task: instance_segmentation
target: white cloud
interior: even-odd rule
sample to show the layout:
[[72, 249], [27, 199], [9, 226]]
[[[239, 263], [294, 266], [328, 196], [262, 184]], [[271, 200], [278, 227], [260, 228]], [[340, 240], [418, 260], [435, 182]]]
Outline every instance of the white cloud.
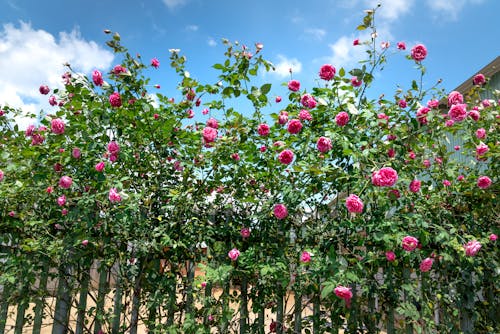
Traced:
[[189, 25], [184, 28], [188, 31], [190, 31], [195, 32], [199, 30], [199, 26], [195, 25]]
[[209, 37], [207, 41], [207, 43], [210, 47], [214, 47], [217, 46], [217, 43], [214, 38], [210, 37]]
[[368, 8], [375, 8], [380, 2], [381, 6], [376, 13], [376, 17], [382, 19], [382, 24], [386, 21], [392, 22], [396, 20], [403, 15], [408, 13], [414, 4], [415, 0], [386, 0], [382, 1], [378, 0], [366, 0], [365, 3]]
[[114, 57], [112, 53], [102, 48], [92, 41], [85, 41], [77, 30], [59, 33], [58, 39], [48, 32], [34, 29], [27, 23], [20, 23], [19, 27], [9, 24], [4, 25], [0, 33], [0, 103], [21, 109], [26, 112], [38, 112], [42, 109], [47, 110], [53, 109], [47, 103], [48, 96], [39, 94], [38, 87], [43, 84], [52, 89], [63, 87], [61, 76], [66, 70], [63, 63], [69, 63], [75, 71], [88, 73], [95, 69], [104, 69], [109, 68]]
[[163, 0], [163, 3], [171, 10], [175, 9], [175, 8], [183, 6], [186, 4], [187, 4], [188, 0]]
[[432, 11], [434, 11], [435, 15], [441, 19], [448, 20], [457, 20], [460, 13], [466, 5], [473, 5], [482, 3], [485, 0], [452, 0], [454, 1], [448, 0], [427, 0], [426, 2]]
[[315, 28], [307, 28], [309, 29], [305, 29], [306, 36], [307, 35], [311, 37], [315, 40], [320, 41], [325, 37], [326, 33], [327, 32], [323, 29]]
[[274, 64], [275, 68], [275, 72], [270, 72], [281, 78], [282, 78], [286, 77], [290, 75], [290, 71], [291, 69], [292, 73], [297, 74], [301, 72], [302, 70], [302, 64], [298, 59], [294, 58], [289, 59], [286, 57], [282, 55], [278, 55], [277, 58], [278, 62]]

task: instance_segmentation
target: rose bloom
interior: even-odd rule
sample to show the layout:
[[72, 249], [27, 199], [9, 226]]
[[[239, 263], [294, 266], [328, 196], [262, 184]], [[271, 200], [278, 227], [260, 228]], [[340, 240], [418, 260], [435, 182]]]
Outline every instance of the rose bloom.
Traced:
[[387, 192], [387, 196], [392, 200], [395, 200], [399, 198], [400, 198], [400, 194], [399, 190], [395, 189], [391, 189]]
[[289, 164], [293, 161], [294, 155], [292, 151], [287, 149], [280, 153], [278, 157], [279, 161], [283, 164]]
[[310, 121], [312, 120], [312, 116], [308, 110], [302, 109], [299, 113], [299, 117], [301, 120], [305, 120]]
[[116, 188], [112, 188], [109, 190], [109, 194], [108, 197], [111, 203], [112, 202], [120, 202], [122, 199], [119, 193], [118, 193]]
[[66, 197], [65, 195], [61, 195], [61, 196], [57, 198], [57, 204], [60, 206], [64, 206], [66, 203]]
[[423, 162], [424, 167], [429, 168], [431, 164], [431, 162], [427, 159], [426, 158]]
[[438, 108], [439, 104], [439, 101], [437, 100], [431, 100], [427, 102], [427, 106], [430, 108]]
[[250, 229], [245, 227], [243, 227], [240, 231], [240, 235], [244, 238], [248, 238], [250, 235]]
[[301, 102], [303, 106], [307, 108], [312, 109], [316, 107], [317, 103], [315, 99], [312, 95], [308, 94], [304, 94], [301, 98]]
[[354, 194], [350, 194], [346, 199], [346, 205], [348, 212], [353, 213], [362, 213], [364, 206], [363, 202], [362, 202], [358, 196]]
[[416, 179], [412, 180], [409, 186], [410, 191], [415, 193], [419, 191], [420, 191], [421, 187], [421, 181]]
[[3, 170], [0, 170], [0, 181], [3, 181], [4, 177], [4, 173]]
[[479, 111], [475, 110], [472, 110], [468, 112], [467, 115], [469, 117], [475, 121], [478, 121], [480, 117], [480, 115]]
[[385, 254], [387, 261], [391, 262], [395, 261], [395, 259], [396, 257], [394, 252], [392, 251], [387, 251]]
[[347, 301], [351, 299], [353, 295], [350, 288], [342, 286], [339, 286], [334, 289], [336, 296]]
[[457, 181], [463, 181], [465, 179], [464, 175], [460, 175], [457, 177]]
[[50, 88], [46, 85], [41, 85], [39, 88], [39, 92], [44, 95], [46, 95], [50, 92]]
[[300, 88], [300, 82], [296, 80], [290, 80], [288, 83], [288, 87], [290, 91], [294, 91], [295, 92], [299, 90]]
[[480, 128], [476, 130], [476, 137], [479, 139], [485, 139], [486, 137], [486, 130], [484, 128]]
[[217, 129], [208, 126], [203, 129], [203, 138], [205, 142], [206, 143], [210, 143], [214, 142], [216, 138], [218, 133]]
[[409, 158], [413, 160], [416, 158], [416, 154], [412, 151], [410, 151], [409, 154]]
[[288, 112], [284, 111], [281, 111], [278, 117], [278, 123], [281, 125], [283, 125], [287, 123], [288, 121]]
[[449, 187], [451, 184], [452, 183], [448, 180], [443, 180], [443, 182], [442, 182], [445, 187]]
[[300, 261], [304, 263], [307, 263], [311, 261], [311, 254], [309, 252], [305, 251], [303, 251], [300, 257]]
[[359, 39], [355, 39], [354, 41], [353, 39], [353, 46], [356, 46], [360, 44]]
[[491, 235], [490, 233], [489, 240], [491, 241], [495, 241], [499, 238], [498, 237], [497, 235], [492, 233]]
[[228, 256], [232, 261], [236, 261], [240, 255], [240, 251], [238, 249], [234, 248], [228, 252]]
[[187, 110], [187, 115], [186, 117], [190, 119], [194, 117], [195, 115], [194, 111], [192, 109], [188, 109], [190, 110]]
[[377, 171], [373, 172], [372, 175], [372, 184], [376, 186], [390, 187], [394, 185], [397, 181], [398, 180], [398, 176], [397, 172], [393, 169], [389, 167], [384, 167]]
[[287, 207], [283, 204], [276, 204], [274, 207], [273, 211], [274, 215], [277, 219], [284, 219], [288, 216], [288, 212]]
[[287, 129], [289, 133], [293, 134], [297, 134], [301, 131], [302, 127], [302, 123], [298, 120], [296, 119], [294, 119], [289, 121]]
[[276, 96], [275, 101], [276, 103], [280, 103], [282, 100], [281, 96]]
[[426, 272], [430, 271], [431, 267], [432, 267], [433, 263], [434, 260], [431, 258], [426, 258], [421, 262], [420, 267], [420, 271], [422, 272]]
[[95, 85], [98, 86], [102, 86], [104, 82], [103, 80], [102, 73], [100, 71], [96, 70], [94, 70], [92, 74], [92, 79]]
[[349, 121], [349, 117], [348, 113], [344, 112], [341, 112], [337, 114], [335, 118], [336, 124], [339, 126], [345, 126]]
[[390, 44], [388, 41], [383, 41], [385, 42], [381, 42], [381, 49], [385, 49], [389, 48]]
[[418, 245], [418, 239], [412, 236], [405, 236], [402, 240], [402, 248], [406, 251], [413, 251]]
[[231, 153], [231, 158], [236, 161], [239, 161], [240, 159], [240, 157], [238, 153], [233, 153], [232, 155]]
[[460, 147], [461, 146], [458, 145], [454, 146], [454, 150], [458, 151], [459, 149], [460, 151]]
[[430, 109], [430, 108], [423, 106], [417, 110], [416, 116], [419, 123], [422, 124], [427, 124], [428, 122], [427, 117], [426, 119], [426, 114], [429, 113]]
[[489, 151], [489, 147], [485, 144], [482, 141], [476, 148], [476, 154], [479, 158], [480, 157], [485, 154]]
[[331, 139], [324, 137], [320, 137], [317, 142], [317, 148], [320, 152], [325, 153], [332, 149], [332, 144]]
[[475, 240], [471, 241], [470, 240], [467, 244], [463, 245], [466, 255], [467, 256], [475, 256], [481, 248], [482, 247], [481, 243]]
[[122, 104], [121, 97], [119, 93], [117, 92], [113, 92], [109, 97], [109, 101], [112, 107], [120, 107]]
[[206, 126], [211, 127], [215, 129], [218, 129], [218, 121], [216, 119], [212, 118], [211, 118], [207, 120], [206, 125]]
[[56, 97], [53, 95], [49, 97], [49, 103], [52, 107], [53, 106], [57, 105]]
[[127, 72], [126, 68], [122, 67], [124, 66], [119, 65], [115, 65], [112, 71], [111, 72], [116, 75], [119, 75], [121, 73], [125, 73]]
[[151, 66], [155, 68], [158, 68], [160, 65], [160, 63], [158, 59], [157, 58], [153, 58], [151, 61]]
[[78, 159], [81, 157], [81, 150], [78, 148], [73, 148], [72, 153], [73, 158]]
[[105, 167], [105, 163], [104, 162], [100, 162], [95, 165], [95, 169], [97, 172], [101, 172], [103, 171]]
[[266, 153], [267, 147], [264, 145], [263, 145], [259, 148], [260, 152], [264, 153], [265, 151]]
[[427, 50], [425, 46], [421, 44], [416, 44], [411, 50], [411, 58], [415, 60], [417, 62], [423, 61], [426, 58], [427, 54]]
[[451, 127], [453, 126], [455, 122], [452, 120], [448, 120], [445, 122], [445, 126], [447, 127]]
[[482, 189], [486, 189], [490, 187], [492, 183], [492, 180], [487, 176], [480, 176], [477, 181], [477, 186]]
[[448, 98], [448, 106], [451, 106], [457, 104], [462, 104], [463, 102], [463, 95], [457, 91], [453, 91], [449, 93]]
[[406, 44], [403, 42], [398, 42], [397, 45], [397, 49], [400, 50], [406, 50]]
[[60, 187], [66, 189], [70, 188], [73, 182], [71, 177], [67, 176], [63, 176], [60, 178], [59, 185]]
[[482, 100], [481, 104], [486, 108], [491, 106], [491, 104], [490, 100], [486, 99]]
[[357, 87], [361, 86], [362, 82], [362, 80], [360, 80], [356, 77], [358, 76], [353, 76], [351, 79], [351, 83], [353, 87]]
[[269, 135], [270, 131], [270, 129], [268, 125], [264, 123], [259, 124], [257, 131], [260, 136], [265, 136]]
[[400, 108], [405, 108], [407, 107], [407, 103], [406, 100], [401, 99], [401, 100], [398, 101], [398, 104]]
[[390, 159], [391, 158], [395, 157], [395, 150], [393, 148], [390, 148], [389, 150], [388, 148], [387, 155]]
[[115, 154], [120, 152], [120, 147], [117, 142], [113, 141], [112, 141], [108, 144], [107, 148], [110, 153], [115, 153]]
[[52, 119], [51, 124], [51, 129], [54, 134], [63, 134], [65, 131], [65, 125], [62, 119], [56, 118], [57, 119]]
[[326, 65], [321, 66], [319, 73], [320, 78], [327, 81], [332, 80], [335, 75], [336, 71], [335, 67], [329, 64], [324, 64]]
[[458, 122], [463, 121], [466, 117], [467, 116], [466, 105], [464, 104], [455, 104], [453, 105], [452, 105], [448, 113], [448, 115], [453, 121]]
[[481, 85], [485, 84], [486, 80], [485, 76], [483, 74], [479, 73], [480, 74], [475, 75], [473, 79], [473, 84], [476, 85]]

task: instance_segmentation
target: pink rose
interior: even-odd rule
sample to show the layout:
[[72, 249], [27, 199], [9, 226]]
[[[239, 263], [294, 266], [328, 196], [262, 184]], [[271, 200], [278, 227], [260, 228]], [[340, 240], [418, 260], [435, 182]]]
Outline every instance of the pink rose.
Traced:
[[288, 82], [288, 86], [289, 90], [295, 92], [299, 90], [300, 88], [300, 82], [296, 80], [291, 80]]
[[448, 120], [445, 122], [445, 126], [447, 127], [451, 127], [453, 126], [455, 122], [452, 120]]
[[36, 127], [32, 124], [30, 124], [25, 131], [25, 136], [28, 137], [32, 136], [34, 132], [35, 128]]
[[113, 141], [111, 141], [108, 145], [107, 147], [108, 151], [112, 154], [116, 154], [120, 152], [120, 147], [117, 142]]
[[394, 252], [392, 251], [387, 251], [385, 254], [387, 261], [391, 262], [395, 261], [395, 259], [396, 257]]
[[281, 96], [276, 96], [275, 101], [276, 103], [280, 103], [282, 100]]
[[263, 145], [259, 148], [260, 152], [264, 153], [265, 151], [266, 153], [267, 147], [264, 145]]
[[4, 173], [3, 170], [0, 170], [0, 182], [3, 181], [4, 177]]
[[73, 158], [78, 159], [81, 157], [81, 150], [78, 148], [73, 148], [72, 153]]
[[228, 256], [232, 261], [236, 261], [240, 255], [240, 251], [238, 249], [234, 248], [228, 252]]
[[357, 76], [353, 76], [351, 79], [351, 83], [353, 87], [357, 87], [361, 86], [362, 82], [362, 80], [358, 79]]
[[476, 137], [479, 139], [485, 139], [486, 137], [486, 130], [484, 128], [480, 128], [476, 130]]
[[112, 71], [111, 72], [116, 75], [119, 75], [121, 73], [125, 73], [127, 72], [126, 68], [122, 67], [124, 66], [119, 65], [115, 65]]
[[216, 138], [218, 133], [217, 129], [208, 126], [203, 129], [203, 138], [205, 143], [210, 143], [214, 142]]
[[398, 42], [397, 45], [397, 49], [400, 50], [406, 50], [406, 44], [403, 42]]
[[71, 177], [67, 176], [63, 176], [60, 178], [59, 185], [60, 187], [66, 189], [70, 188], [73, 182]]
[[416, 115], [417, 119], [420, 124], [427, 124], [428, 122], [426, 116], [428, 112], [429, 114], [430, 108], [423, 106], [418, 109]]
[[460, 175], [457, 177], [457, 181], [463, 181], [465, 179], [464, 175]]
[[463, 96], [460, 92], [456, 91], [453, 91], [449, 93], [448, 98], [448, 105], [449, 107], [456, 104], [462, 104], [463, 102]]
[[315, 99], [312, 95], [308, 94], [304, 94], [301, 98], [301, 102], [303, 106], [307, 108], [312, 109], [316, 107], [317, 103]]
[[231, 158], [236, 161], [239, 161], [240, 159], [240, 157], [238, 153], [233, 153], [232, 155], [231, 153]]
[[117, 92], [113, 92], [109, 97], [109, 101], [112, 107], [120, 107], [122, 104], [121, 97], [119, 93]]
[[422, 272], [426, 272], [430, 271], [431, 268], [433, 264], [433, 259], [428, 257], [423, 260], [420, 265], [420, 271]]
[[332, 149], [332, 144], [331, 139], [324, 137], [320, 137], [317, 142], [317, 148], [320, 152], [325, 153]]
[[443, 180], [442, 183], [445, 187], [447, 187], [451, 186], [451, 182], [448, 180]]
[[347, 301], [351, 299], [353, 295], [350, 288], [342, 286], [337, 286], [334, 290], [336, 296]]
[[349, 116], [347, 112], [341, 112], [337, 114], [335, 118], [335, 121], [338, 126], [345, 126], [349, 121]]
[[473, 79], [473, 84], [476, 85], [481, 85], [485, 84], [486, 80], [485, 76], [483, 74], [479, 73], [480, 74], [475, 75]]
[[157, 58], [153, 58], [152, 60], [151, 58], [151, 66], [155, 68], [158, 68], [160, 65], [160, 63], [158, 59]]
[[49, 97], [49, 103], [51, 106], [55, 106], [57, 105], [57, 101], [55, 96], [53, 95]]
[[194, 117], [195, 115], [194, 111], [191, 109], [189, 109], [188, 111], [187, 109], [186, 116], [189, 120], [190, 119]]
[[259, 124], [257, 131], [260, 136], [265, 136], [269, 135], [270, 131], [270, 126], [264, 123]]
[[388, 149], [387, 154], [388, 157], [390, 158], [394, 158], [395, 156], [395, 150], [393, 148], [389, 148], [391, 149]]
[[274, 215], [277, 219], [284, 219], [288, 216], [288, 212], [287, 207], [283, 204], [276, 204], [274, 207], [273, 211]]
[[94, 70], [92, 74], [92, 79], [95, 85], [98, 86], [102, 86], [104, 82], [101, 71], [95, 70]]
[[393, 169], [389, 167], [384, 167], [377, 171], [373, 172], [372, 175], [372, 184], [376, 186], [385, 187], [390, 187], [394, 185], [397, 181], [398, 180], [398, 176], [397, 172]]
[[46, 85], [41, 85], [39, 88], [39, 92], [44, 95], [46, 95], [50, 92], [50, 88]]
[[427, 54], [427, 50], [425, 46], [421, 44], [416, 44], [411, 50], [411, 58], [415, 60], [416, 62], [420, 62], [424, 60], [426, 58]]
[[490, 100], [486, 99], [484, 99], [483, 101], [482, 99], [482, 103], [481, 101], [482, 106], [486, 108], [491, 106], [491, 104]]
[[477, 186], [482, 189], [486, 189], [490, 187], [492, 183], [492, 180], [487, 176], [480, 176], [477, 181]]
[[452, 105], [447, 115], [451, 118], [450, 119], [456, 122], [458, 122], [463, 121], [466, 117], [467, 116], [466, 105], [464, 104], [456, 104]]
[[61, 195], [61, 196], [57, 198], [57, 204], [60, 206], [64, 206], [66, 203], [66, 197], [65, 195]]
[[460, 150], [460, 146], [459, 145], [455, 145], [454, 148], [455, 151], [459, 151]]
[[278, 117], [278, 123], [281, 125], [283, 125], [287, 123], [288, 121], [288, 112], [284, 111], [281, 111]]
[[287, 129], [289, 133], [293, 134], [297, 134], [301, 131], [302, 127], [302, 123], [298, 120], [296, 119], [294, 119], [289, 121]]
[[467, 111], [467, 116], [474, 120], [474, 121], [478, 121], [480, 117], [480, 114], [478, 110], [472, 110], [468, 112]]
[[51, 124], [51, 129], [54, 134], [63, 134], [65, 131], [65, 124], [62, 119], [57, 118], [56, 119], [52, 119]]
[[407, 103], [406, 100], [401, 99], [401, 100], [398, 101], [398, 104], [400, 108], [405, 108], [407, 107]]
[[489, 147], [485, 144], [482, 141], [476, 148], [476, 156], [479, 157], [483, 156], [485, 154], [489, 151]]
[[304, 263], [307, 263], [311, 261], [311, 254], [309, 252], [305, 251], [303, 251], [300, 257], [300, 261]]
[[353, 46], [356, 46], [360, 44], [359, 39], [355, 39], [354, 41], [353, 39]]
[[415, 193], [419, 191], [421, 188], [421, 181], [416, 179], [415, 179], [413, 180], [412, 180], [409, 186], [410, 191]]
[[218, 129], [218, 121], [216, 119], [212, 118], [211, 118], [207, 120], [206, 125], [206, 126], [211, 127], [215, 129]]
[[498, 237], [497, 235], [492, 233], [491, 235], [490, 233], [489, 240], [491, 241], [495, 241], [499, 238]]
[[119, 193], [118, 193], [116, 188], [112, 188], [109, 190], [109, 194], [108, 197], [111, 203], [112, 202], [120, 202], [122, 199]]
[[427, 106], [430, 108], [438, 108], [439, 106], [439, 101], [437, 100], [431, 100], [427, 102]]
[[204, 108], [202, 111], [202, 112], [203, 115], [207, 115], [209, 113], [209, 109], [208, 108]]
[[380, 47], [381, 45], [381, 49], [385, 49], [389, 48], [390, 44], [388, 41], [383, 41], [385, 42], [381, 42]]
[[431, 162], [427, 159], [426, 158], [423, 162], [424, 167], [429, 168], [431, 166]]
[[417, 247], [419, 242], [418, 239], [412, 236], [405, 236], [402, 240], [402, 248], [406, 251], [412, 251]]
[[84, 247], [88, 245], [89, 241], [86, 239], [81, 242], [82, 246], [84, 246]]
[[471, 241], [470, 240], [467, 244], [463, 245], [466, 255], [467, 256], [475, 256], [481, 248], [482, 247], [481, 243], [475, 240]]
[[324, 80], [328, 81], [332, 80], [335, 75], [336, 71], [335, 67], [329, 64], [324, 64], [326, 65], [321, 66], [319, 73], [320, 78]]
[[250, 229], [245, 227], [243, 227], [240, 231], [240, 233], [242, 237], [242, 238], [246, 238], [250, 237]]
[[289, 164], [293, 161], [294, 155], [292, 151], [287, 149], [280, 153], [278, 157], [279, 161], [283, 164]]
[[302, 109], [299, 113], [299, 117], [301, 120], [305, 120], [310, 121], [312, 120], [312, 116], [308, 110]]
[[363, 202], [360, 199], [357, 195], [351, 194], [346, 198], [345, 206], [346, 205], [348, 212], [353, 213], [362, 213], [364, 206]]
[[100, 162], [95, 165], [95, 169], [97, 172], [101, 172], [103, 171], [105, 167], [105, 163], [104, 162]]

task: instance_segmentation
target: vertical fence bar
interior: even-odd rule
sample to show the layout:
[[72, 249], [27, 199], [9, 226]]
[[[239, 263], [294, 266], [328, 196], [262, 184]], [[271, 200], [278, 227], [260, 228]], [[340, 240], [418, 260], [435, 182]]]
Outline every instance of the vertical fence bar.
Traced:
[[170, 280], [169, 289], [168, 287], [169, 293], [168, 305], [167, 322], [167, 326], [169, 326], [173, 325], [176, 307], [176, 283], [177, 277], [176, 273], [173, 271], [169, 273], [170, 277], [169, 282]]
[[393, 294], [395, 290], [394, 288], [393, 281], [392, 270], [392, 265], [389, 265], [387, 271], [387, 277], [388, 285], [387, 283], [389, 294], [387, 298], [388, 303], [387, 318], [387, 325], [386, 323], [387, 330], [387, 334], [395, 334], [394, 317], [394, 305]]
[[75, 334], [83, 334], [85, 327], [85, 317], [87, 302], [88, 292], [88, 288], [90, 281], [90, 268], [85, 268], [83, 274], [80, 287], [78, 304], [77, 309], [77, 317]]
[[133, 295], [132, 299], [131, 320], [130, 334], [137, 334], [138, 327], [139, 309], [140, 304], [141, 286], [141, 275], [139, 275], [136, 279], [134, 287]]
[[114, 304], [113, 309], [112, 332], [114, 334], [118, 334], [120, 330], [120, 324], [122, 309], [123, 309], [122, 302], [122, 296], [123, 292], [122, 287], [122, 280], [120, 272], [120, 264], [118, 264], [118, 269], [116, 275], [115, 285]]
[[248, 290], [247, 276], [243, 276], [241, 283], [240, 310], [240, 334], [244, 334], [247, 333], [248, 313], [248, 301], [247, 288]]
[[99, 265], [99, 274], [98, 293], [96, 307], [96, 316], [94, 324], [94, 334], [99, 334], [102, 328], [102, 321], [104, 316], [105, 310], [104, 311], [105, 300], [107, 292], [108, 282], [108, 268], [102, 261]]
[[462, 273], [462, 280], [464, 285], [463, 290], [461, 294], [462, 304], [463, 306], [460, 311], [460, 327], [461, 331], [465, 334], [470, 334], [474, 333], [473, 309], [474, 307], [475, 290], [473, 288], [473, 284], [472, 273], [464, 270]]
[[[211, 282], [207, 282], [205, 289], [205, 301], [204, 305], [205, 309], [209, 308], [210, 306], [210, 301], [212, 297], [212, 284]], [[206, 328], [210, 327], [209, 322], [208, 315], [205, 315], [204, 318], [203, 322]]]
[[190, 260], [187, 264], [187, 277], [186, 298], [186, 316], [188, 315], [192, 316], [193, 310], [193, 285], [195, 273], [195, 266], [194, 261]]
[[35, 314], [33, 328], [33, 334], [40, 334], [41, 330], [42, 323], [43, 317], [44, 301], [46, 293], [46, 289], [48, 277], [48, 267], [41, 272], [41, 274], [38, 291], [40, 291], [36, 301], [35, 306], [34, 312]]
[[222, 305], [223, 311], [222, 309], [223, 314], [221, 326], [221, 333], [228, 333], [229, 322], [230, 320], [228, 316], [230, 312], [229, 304], [230, 288], [230, 282], [229, 280], [225, 282], [224, 281], [224, 286], [222, 296], [221, 294], [222, 300]]
[[58, 273], [58, 286], [57, 299], [55, 308], [54, 319], [54, 323], [52, 331], [52, 334], [64, 334], [68, 332], [69, 321], [70, 301], [71, 301], [70, 290], [68, 280], [71, 270], [66, 266], [60, 266]]
[[319, 334], [320, 332], [320, 297], [319, 292], [315, 292], [315, 294], [313, 298], [313, 334]]
[[[410, 281], [410, 270], [408, 266], [406, 264], [403, 270], [403, 272], [404, 284], [408, 284]], [[413, 334], [413, 328], [412, 324], [407, 321], [406, 324], [405, 328], [406, 334]], [[409, 300], [408, 294], [405, 290], [404, 294], [404, 298], [405, 302], [408, 302]]]
[[298, 288], [297, 287], [294, 291], [294, 332], [297, 333], [301, 333], [302, 329], [302, 296]]
[[263, 334], [265, 332], [264, 328], [265, 320], [265, 310], [262, 304], [263, 302], [264, 291], [262, 287], [262, 286], [259, 285], [258, 290], [258, 302], [262, 303], [261, 304], [259, 308], [258, 317], [258, 332], [259, 334]]
[[[16, 313], [16, 321], [15, 325], [14, 334], [22, 334], [23, 332], [23, 327], [26, 320], [25, 317], [25, 313], [28, 303], [28, 301], [23, 300], [18, 303]], [[22, 289], [25, 291], [28, 289]]]
[[284, 321], [284, 305], [283, 298], [284, 300], [283, 292], [283, 288], [279, 282], [277, 285], [278, 290], [276, 298], [277, 306], [277, 324], [276, 328], [277, 330], [277, 334], [281, 334], [283, 333]]
[[349, 317], [347, 325], [350, 333], [357, 333], [358, 331], [358, 310], [360, 306], [359, 304], [358, 306], [357, 295], [357, 288], [356, 284], [352, 284], [351, 286], [352, 294], [353, 296], [351, 300], [350, 311]]

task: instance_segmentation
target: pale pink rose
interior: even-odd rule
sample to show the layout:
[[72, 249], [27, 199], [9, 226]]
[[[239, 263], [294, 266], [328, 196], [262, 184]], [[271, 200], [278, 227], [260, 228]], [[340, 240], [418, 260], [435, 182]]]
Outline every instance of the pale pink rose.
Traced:
[[305, 120], [310, 121], [312, 120], [312, 116], [308, 110], [302, 109], [299, 113], [299, 117], [301, 120]]
[[401, 99], [401, 100], [398, 101], [398, 104], [400, 108], [405, 108], [407, 107], [407, 103], [406, 100]]
[[301, 262], [305, 263], [309, 263], [311, 260], [311, 254], [309, 252], [305, 251], [304, 250], [301, 254], [300, 259]]
[[419, 191], [420, 191], [421, 187], [421, 181], [416, 179], [412, 180], [409, 186], [410, 191], [415, 193]]
[[353, 87], [357, 87], [361, 86], [362, 82], [362, 80], [358, 79], [358, 77], [357, 76], [353, 76], [351, 79], [351, 83]]
[[228, 256], [232, 261], [236, 261], [240, 255], [240, 251], [238, 249], [234, 248], [228, 252]]
[[430, 108], [423, 106], [418, 109], [416, 115], [417, 119], [420, 124], [427, 124], [428, 122], [426, 116], [428, 112], [429, 114]]
[[319, 73], [320, 78], [327, 81], [332, 80], [335, 75], [336, 71], [335, 67], [329, 64], [324, 64], [326, 65], [321, 66]]
[[316, 107], [317, 103], [315, 99], [312, 95], [308, 94], [304, 94], [301, 98], [301, 104], [305, 107], [311, 109], [312, 109]]
[[257, 131], [260, 136], [265, 136], [269, 135], [270, 131], [270, 126], [264, 123], [259, 124]]
[[480, 74], [476, 74], [473, 79], [473, 84], [476, 85], [481, 85], [485, 84], [486, 80], [485, 76], [483, 74], [479, 73]]
[[243, 227], [240, 231], [240, 233], [242, 237], [242, 238], [246, 238], [250, 237], [250, 229], [246, 227]]
[[423, 272], [429, 272], [432, 267], [434, 259], [428, 257], [423, 260], [420, 265], [420, 271]]
[[390, 187], [394, 185], [397, 181], [398, 179], [398, 175], [396, 171], [390, 167], [384, 167], [377, 171], [373, 172], [372, 175], [372, 184], [376, 186], [386, 187]]
[[202, 111], [202, 112], [203, 115], [207, 115], [209, 113], [209, 109], [208, 108], [204, 108]]
[[61, 195], [61, 196], [57, 198], [57, 204], [60, 206], [64, 206], [66, 203], [66, 197], [65, 195]]
[[107, 146], [108, 151], [112, 154], [116, 154], [120, 152], [120, 147], [118, 143], [114, 141], [111, 141]]
[[337, 114], [335, 118], [335, 121], [338, 126], [345, 126], [349, 121], [349, 116], [347, 112], [341, 112]]
[[342, 286], [337, 286], [334, 290], [336, 296], [347, 301], [351, 299], [353, 295], [350, 288]]
[[476, 130], [476, 137], [479, 139], [485, 139], [486, 137], [486, 130], [484, 128], [480, 128]]
[[356, 195], [354, 194], [350, 194], [346, 199], [345, 206], [346, 204], [347, 210], [351, 213], [362, 213], [363, 211], [364, 205], [360, 198]]
[[95, 169], [97, 172], [101, 172], [103, 171], [105, 167], [105, 163], [104, 162], [100, 162], [95, 165]]
[[0, 170], [0, 182], [4, 180], [4, 175], [5, 175], [3, 171], [4, 170]]
[[218, 133], [217, 129], [210, 127], [209, 128], [208, 126], [203, 129], [203, 138], [205, 143], [210, 143], [214, 142], [216, 138]]
[[301, 131], [302, 127], [303, 127], [301, 122], [297, 119], [291, 119], [288, 124], [287, 131], [292, 134], [297, 134]]
[[320, 152], [325, 153], [332, 149], [332, 144], [331, 139], [324, 137], [320, 137], [317, 142], [317, 148]]
[[456, 104], [462, 104], [463, 102], [463, 96], [460, 92], [456, 91], [453, 91], [449, 93], [448, 98], [448, 105], [449, 107]]
[[283, 125], [287, 123], [288, 121], [288, 112], [284, 111], [281, 111], [278, 117], [278, 123], [281, 125]]
[[39, 92], [44, 95], [46, 95], [50, 92], [50, 88], [46, 85], [41, 85], [39, 88]]
[[470, 240], [467, 244], [463, 245], [466, 255], [467, 256], [475, 256], [481, 248], [482, 247], [481, 243], [475, 240], [471, 241]]
[[295, 92], [299, 90], [300, 88], [300, 82], [296, 80], [290, 80], [288, 83], [288, 87], [290, 91], [294, 91]]
[[489, 149], [488, 145], [484, 144], [482, 141], [477, 147], [476, 145], [476, 156], [479, 157], [483, 156], [485, 154], [489, 151]]
[[492, 233], [491, 235], [490, 233], [489, 240], [491, 241], [495, 241], [499, 238], [498, 237], [497, 235]]
[[448, 180], [443, 180], [442, 183], [445, 187], [447, 187], [451, 186], [451, 182]]
[[492, 180], [487, 176], [480, 176], [477, 181], [477, 186], [482, 189], [486, 189], [490, 187], [492, 183]]
[[405, 42], [401, 42], [403, 41], [397, 43], [397, 49], [400, 50], [406, 50], [406, 46]]
[[427, 106], [430, 108], [438, 108], [439, 106], [439, 101], [437, 100], [431, 100], [427, 102]]
[[389, 48], [390, 44], [388, 41], [383, 41], [385, 42], [381, 42], [381, 49], [385, 49]]
[[25, 136], [28, 137], [32, 136], [34, 132], [35, 128], [36, 127], [32, 124], [30, 125], [29, 125], [25, 131]]
[[421, 44], [416, 44], [411, 50], [411, 56], [416, 62], [420, 62], [424, 60], [426, 58], [427, 54], [427, 50], [425, 46]]
[[51, 124], [51, 129], [52, 133], [57, 134], [63, 134], [65, 131], [65, 124], [62, 119], [57, 118], [56, 119], [52, 119]]
[[467, 116], [466, 105], [464, 104], [455, 104], [453, 105], [452, 105], [447, 115], [451, 118], [450, 119], [456, 122], [459, 122], [464, 120]]
[[81, 242], [82, 246], [86, 247], [88, 245], [89, 241], [86, 239]]
[[158, 59], [157, 58], [153, 58], [152, 60], [151, 58], [151, 66], [155, 68], [158, 68], [160, 65], [160, 63]]
[[112, 202], [120, 202], [122, 199], [119, 193], [118, 193], [116, 188], [112, 188], [109, 190], [109, 194], [108, 197], [111, 203]]
[[112, 107], [120, 107], [122, 104], [121, 97], [119, 93], [117, 92], [113, 92], [109, 97], [109, 101]]
[[78, 159], [81, 157], [81, 150], [78, 148], [73, 148], [72, 150], [72, 154], [73, 158]]
[[391, 262], [395, 261], [396, 256], [394, 252], [392, 251], [387, 251], [385, 254], [387, 261]]
[[211, 118], [207, 120], [206, 125], [206, 126], [211, 127], [215, 129], [218, 129], [218, 121], [216, 119], [212, 118]]
[[293, 161], [294, 155], [292, 151], [287, 149], [280, 153], [278, 157], [279, 161], [283, 164], [289, 164]]
[[101, 71], [95, 70], [94, 70], [92, 74], [92, 79], [95, 85], [98, 86], [102, 86], [104, 82]]
[[67, 176], [63, 176], [60, 178], [59, 185], [60, 187], [66, 189], [70, 188], [73, 182], [71, 177]]
[[443, 160], [441, 157], [435, 157], [436, 164], [437, 162], [440, 166], [442, 164]]
[[418, 239], [412, 236], [405, 236], [402, 240], [402, 248], [406, 251], [412, 251], [417, 247], [419, 242]]
[[288, 216], [288, 212], [287, 207], [283, 204], [276, 204], [274, 207], [273, 211], [274, 215], [277, 219], [284, 219]]

